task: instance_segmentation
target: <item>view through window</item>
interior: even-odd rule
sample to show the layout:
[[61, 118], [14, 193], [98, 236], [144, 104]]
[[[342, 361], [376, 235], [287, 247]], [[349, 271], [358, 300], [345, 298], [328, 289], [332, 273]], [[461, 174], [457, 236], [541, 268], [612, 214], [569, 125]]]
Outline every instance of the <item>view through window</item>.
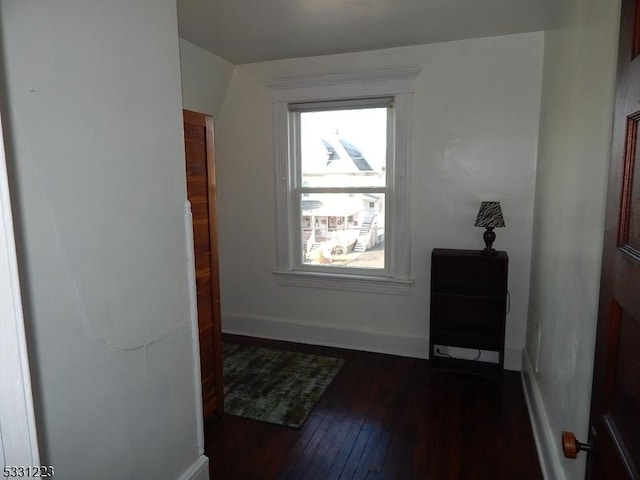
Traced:
[[298, 131], [295, 137], [300, 139], [297, 149], [298, 193], [299, 202], [297, 215], [299, 220], [301, 259], [303, 265], [372, 269], [385, 269], [385, 235], [388, 193], [387, 166], [391, 149], [389, 141], [391, 108], [389, 98], [383, 106], [380, 98], [369, 104], [341, 106], [337, 101], [330, 108], [312, 107], [290, 107], [296, 116], [293, 124]]

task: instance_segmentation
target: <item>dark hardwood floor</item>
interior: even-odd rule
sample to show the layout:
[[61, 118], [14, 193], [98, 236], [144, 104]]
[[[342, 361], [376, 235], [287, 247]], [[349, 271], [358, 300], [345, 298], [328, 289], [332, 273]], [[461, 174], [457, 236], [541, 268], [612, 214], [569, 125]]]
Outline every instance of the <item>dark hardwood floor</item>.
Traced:
[[441, 480], [502, 479], [517, 480], [542, 479], [519, 373], [505, 371], [501, 382], [465, 375], [430, 372], [428, 361], [394, 356], [225, 335], [224, 340], [346, 358], [344, 366], [304, 425], [298, 430], [226, 415], [221, 420], [208, 422], [205, 427], [205, 452], [210, 458], [210, 476], [211, 480], [278, 479], [323, 480], [340, 479]]

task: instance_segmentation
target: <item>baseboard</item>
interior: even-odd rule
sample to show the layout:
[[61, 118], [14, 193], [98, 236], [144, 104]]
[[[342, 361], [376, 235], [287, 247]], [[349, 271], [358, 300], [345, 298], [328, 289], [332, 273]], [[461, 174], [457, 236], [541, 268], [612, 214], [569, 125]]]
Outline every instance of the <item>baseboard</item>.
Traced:
[[512, 348], [505, 346], [504, 359], [504, 369], [512, 371], [522, 371], [522, 363], [523, 349], [519, 348]]
[[258, 316], [223, 313], [222, 324], [222, 329], [224, 333], [243, 335], [302, 343], [358, 350], [417, 358], [428, 358], [428, 338], [393, 335], [375, 332], [346, 329], [333, 325], [318, 325], [287, 322], [271, 318]]
[[[359, 330], [347, 329], [334, 325], [301, 324], [260, 316], [223, 313], [222, 324], [222, 331], [226, 333], [250, 336], [309, 344], [328, 346], [396, 355], [424, 359], [428, 358], [429, 337], [414, 337]], [[505, 368], [509, 370], [520, 370], [522, 355], [521, 350], [507, 349], [505, 353]]]
[[209, 460], [207, 456], [201, 455], [196, 460], [179, 478], [178, 480], [210, 480], [209, 473]]
[[555, 436], [550, 424], [544, 403], [534, 372], [531, 360], [526, 350], [523, 352], [523, 361], [524, 367], [522, 373], [522, 380], [524, 393], [528, 409], [540, 464], [545, 480], [566, 480], [566, 476], [561, 465], [561, 461], [559, 454], [560, 445], [555, 440]]

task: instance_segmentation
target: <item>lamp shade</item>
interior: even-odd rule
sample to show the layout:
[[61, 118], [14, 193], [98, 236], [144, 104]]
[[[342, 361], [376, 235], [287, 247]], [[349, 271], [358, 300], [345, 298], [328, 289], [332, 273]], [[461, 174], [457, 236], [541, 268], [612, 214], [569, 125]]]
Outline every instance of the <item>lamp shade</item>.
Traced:
[[499, 201], [482, 201], [474, 226], [479, 227], [492, 228], [505, 227], [505, 223]]

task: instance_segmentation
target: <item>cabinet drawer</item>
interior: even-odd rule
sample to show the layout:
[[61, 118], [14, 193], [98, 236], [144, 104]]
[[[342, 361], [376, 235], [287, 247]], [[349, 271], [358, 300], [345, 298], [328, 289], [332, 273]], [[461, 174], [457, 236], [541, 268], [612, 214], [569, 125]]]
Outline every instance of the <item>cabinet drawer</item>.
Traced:
[[501, 351], [503, 347], [502, 337], [494, 335], [488, 335], [472, 334], [464, 332], [441, 331], [437, 330], [431, 332], [434, 345], [445, 345], [455, 347], [493, 351]]
[[466, 252], [462, 254], [452, 254], [447, 250], [435, 250], [432, 256], [432, 290], [436, 292], [444, 291], [462, 293], [485, 292], [502, 294], [507, 289], [506, 280], [507, 259], [505, 255], [497, 254], [493, 256], [482, 255], [477, 252]]
[[505, 310], [505, 304], [504, 297], [474, 296], [468, 296], [433, 293], [431, 301], [431, 315], [432, 329], [454, 331], [461, 331], [472, 334], [501, 334], [503, 329]]

